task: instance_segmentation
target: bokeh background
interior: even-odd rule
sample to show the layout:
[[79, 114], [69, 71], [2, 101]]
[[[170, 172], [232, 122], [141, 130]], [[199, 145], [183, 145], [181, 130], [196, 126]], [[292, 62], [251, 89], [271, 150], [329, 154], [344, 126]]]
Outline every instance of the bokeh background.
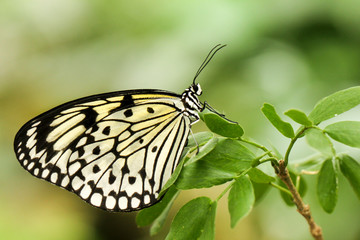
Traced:
[[[218, 43], [229, 44], [220, 51], [198, 79], [204, 91], [202, 99], [243, 126], [248, 136], [268, 146], [274, 145], [282, 152], [289, 142], [274, 130], [261, 114], [260, 108], [265, 101], [274, 104], [280, 113], [291, 108], [297, 108], [309, 112], [319, 99], [333, 92], [360, 84], [360, 0], [329, 1], [313, 0], [292, 1], [288, 0], [157, 1], [47, 0], [0, 0], [0, 239], [163, 239], [175, 213], [181, 206], [195, 196], [204, 195], [215, 198], [225, 186], [202, 190], [184, 191], [176, 201], [164, 230], [157, 236], [150, 238], [146, 228], [136, 228], [134, 213], [108, 213], [89, 206], [73, 194], [31, 176], [18, 164], [12, 149], [13, 138], [19, 128], [28, 120], [46, 110], [67, 101], [93, 94], [118, 90], [142, 88], [158, 88], [180, 93], [189, 86], [196, 71], [210, 49]], [[296, 211], [295, 207], [287, 207], [281, 200], [277, 191], [273, 188], [254, 209], [249, 216], [238, 223], [235, 229], [231, 229], [225, 197], [219, 202], [216, 220], [216, 239], [258, 239], [263, 240], [284, 239], [311, 239], [306, 222]], [[310, 204], [315, 219], [323, 228], [325, 239], [360, 239], [360, 204], [345, 178], [340, 175], [338, 204], [333, 214], [327, 214], [321, 209], [315, 194], [316, 176], [308, 176], [306, 180], [309, 186], [305, 201]], [[291, 157], [291, 161], [305, 157], [314, 152], [300, 141]], [[360, 120], [360, 109], [355, 109], [344, 115], [345, 119]], [[338, 149], [358, 155], [357, 150], [338, 145]], [[207, 130], [204, 124], [200, 123], [193, 127], [194, 132]]]

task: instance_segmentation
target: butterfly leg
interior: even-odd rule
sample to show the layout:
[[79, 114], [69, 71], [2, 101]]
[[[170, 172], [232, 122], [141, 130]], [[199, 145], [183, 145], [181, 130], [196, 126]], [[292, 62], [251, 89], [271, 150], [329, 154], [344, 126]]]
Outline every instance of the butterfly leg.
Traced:
[[190, 128], [190, 132], [193, 138], [197, 148], [196, 155], [199, 153], [199, 145], [196, 140], [196, 138], [195, 138], [193, 133], [191, 129]]
[[224, 114], [222, 114], [218, 112], [205, 101], [203, 104], [201, 111], [202, 111], [206, 108], [210, 111], [218, 115], [222, 118], [230, 122], [238, 124], [237, 123], [237, 122], [227, 119]]

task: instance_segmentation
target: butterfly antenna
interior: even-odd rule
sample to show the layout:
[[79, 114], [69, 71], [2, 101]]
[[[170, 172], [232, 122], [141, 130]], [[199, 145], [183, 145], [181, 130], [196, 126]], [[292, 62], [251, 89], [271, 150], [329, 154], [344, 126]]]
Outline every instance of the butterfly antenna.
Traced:
[[207, 56], [204, 61], [201, 65], [196, 73], [194, 78], [193, 80], [193, 84], [195, 84], [195, 81], [196, 79], [202, 71], [207, 65], [218, 51], [227, 45], [223, 45], [219, 44], [217, 45], [213, 48], [211, 50]]

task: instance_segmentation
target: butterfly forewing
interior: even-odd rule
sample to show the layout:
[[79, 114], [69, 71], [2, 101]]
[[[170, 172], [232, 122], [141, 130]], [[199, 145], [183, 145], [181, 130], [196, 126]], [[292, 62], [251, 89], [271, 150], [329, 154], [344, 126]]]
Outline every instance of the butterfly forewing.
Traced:
[[190, 129], [190, 119], [183, 114], [184, 106], [179, 95], [169, 92], [158, 90], [132, 90], [91, 96], [73, 101], [57, 107], [44, 113], [25, 124], [16, 135], [14, 145], [16, 154], [19, 161], [24, 168], [36, 177], [42, 178], [75, 193], [94, 206], [113, 211], [132, 211], [154, 204], [162, 187], [171, 175], [178, 163]]

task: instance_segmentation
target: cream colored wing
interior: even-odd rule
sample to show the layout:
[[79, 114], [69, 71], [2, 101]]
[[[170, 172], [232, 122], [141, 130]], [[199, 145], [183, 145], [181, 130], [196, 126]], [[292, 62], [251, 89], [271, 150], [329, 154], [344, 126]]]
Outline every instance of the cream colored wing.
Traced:
[[92, 205], [109, 211], [131, 211], [150, 206], [158, 201], [157, 197], [162, 187], [169, 178], [177, 165], [186, 142], [190, 127], [190, 119], [183, 114], [184, 107], [179, 95], [161, 90], [134, 90], [103, 94], [87, 97], [64, 104], [44, 113], [25, 124], [16, 135], [14, 145], [15, 151], [20, 164], [28, 171], [35, 176], [43, 179], [75, 193]]

